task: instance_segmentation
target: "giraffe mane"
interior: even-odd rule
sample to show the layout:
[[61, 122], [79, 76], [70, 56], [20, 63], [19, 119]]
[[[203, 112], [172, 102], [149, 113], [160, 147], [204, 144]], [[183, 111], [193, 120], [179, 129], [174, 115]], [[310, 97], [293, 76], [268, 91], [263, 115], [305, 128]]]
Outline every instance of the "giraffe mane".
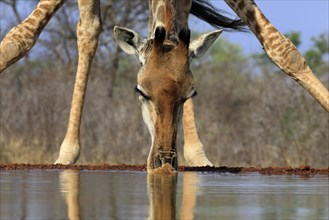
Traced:
[[190, 13], [202, 20], [206, 22], [212, 26], [216, 28], [223, 29], [226, 31], [237, 31], [248, 32], [249, 30], [245, 24], [239, 19], [233, 19], [228, 17], [222, 14], [227, 14], [227, 12], [226, 11], [215, 8], [209, 1], [210, 0], [193, 0], [191, 8]]

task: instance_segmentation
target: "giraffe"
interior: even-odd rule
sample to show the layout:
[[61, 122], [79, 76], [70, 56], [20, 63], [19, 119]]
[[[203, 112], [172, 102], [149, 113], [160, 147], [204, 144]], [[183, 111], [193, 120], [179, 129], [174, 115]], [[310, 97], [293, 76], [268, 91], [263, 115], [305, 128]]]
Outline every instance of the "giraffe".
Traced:
[[[182, 105], [187, 111], [191, 106], [191, 98], [195, 95], [194, 83], [189, 68], [190, 62], [199, 51], [202, 55], [213, 41], [196, 41], [190, 42], [190, 36], [188, 24], [188, 12], [192, 11], [192, 1], [164, 0], [155, 1], [149, 0], [149, 6], [151, 10], [150, 15], [148, 38], [144, 40], [139, 34], [129, 29], [118, 27], [114, 27], [114, 33], [118, 44], [127, 54], [136, 55], [142, 67], [138, 74], [136, 88], [139, 93], [142, 106], [143, 118], [148, 128], [152, 138], [151, 148], [147, 162], [147, 169], [151, 172], [167, 163], [177, 169], [176, 143], [177, 125], [180, 119]], [[305, 60], [288, 38], [284, 37], [267, 19], [252, 0], [244, 0], [236, 1], [224, 0], [250, 28], [264, 47], [267, 54], [280, 69], [299, 83], [322, 105], [325, 110], [329, 111], [329, 92], [315, 76], [307, 65]], [[205, 35], [204, 39], [212, 39], [217, 38], [213, 32]], [[207, 22], [214, 24], [213, 20], [204, 17]], [[205, 0], [193, 1], [205, 4]], [[193, 111], [189, 111], [189, 115], [193, 118]], [[184, 131], [188, 137], [188, 131], [185, 126]], [[198, 145], [197, 151], [204, 149]], [[185, 154], [186, 159], [190, 157]]]
[[[98, 41], [98, 37], [101, 31], [100, 8], [100, 0], [79, 0], [78, 3], [80, 14], [80, 18], [76, 28], [77, 35], [78, 53], [79, 57], [73, 94], [67, 129], [64, 140], [61, 145], [59, 155], [55, 163], [66, 164], [74, 164], [78, 159], [80, 151], [80, 143], [79, 139], [80, 133], [80, 127], [87, 82], [92, 60], [96, 51]], [[2, 39], [0, 46], [1, 55], [0, 60], [0, 73], [23, 57], [35, 44], [40, 34], [56, 12], [62, 7], [66, 0], [56, 0], [52, 1], [44, 0], [40, 0], [36, 8], [22, 23], [11, 29], [9, 33]], [[188, 159], [187, 160], [190, 165], [194, 165], [201, 166], [208, 165], [212, 166], [212, 164], [205, 155], [202, 144], [199, 139], [195, 126], [194, 118], [193, 114], [189, 116], [186, 113], [184, 119], [184, 126], [188, 127], [185, 132], [186, 136], [191, 137], [191, 140], [185, 142], [194, 144], [186, 154]], [[190, 100], [186, 112], [191, 112], [193, 105]], [[184, 16], [188, 16], [189, 9], [187, 9]], [[156, 4], [152, 7], [156, 10]], [[199, 160], [192, 160], [197, 157]], [[185, 21], [188, 19], [180, 19]]]
[[128, 54], [136, 56], [142, 67], [138, 73], [136, 91], [140, 94], [139, 98], [141, 102], [143, 119], [146, 124], [151, 135], [151, 146], [147, 162], [147, 170], [151, 172], [167, 163], [171, 164], [173, 168], [177, 169], [176, 138], [178, 125], [181, 119], [182, 109], [184, 116], [185, 157], [190, 164], [205, 165], [212, 165], [205, 155], [204, 149], [197, 135], [194, 119], [193, 104], [191, 99], [196, 93], [192, 74], [189, 67], [191, 59], [201, 57], [220, 34], [223, 30], [218, 30], [205, 34], [196, 40], [190, 42], [190, 31], [188, 25], [188, 18], [192, 5], [192, 1], [171, 0], [149, 0], [150, 15], [147, 39], [143, 39], [138, 33], [123, 27], [114, 26], [114, 36], [119, 46]]
[[[207, 34], [195, 41], [189, 42], [189, 30], [187, 24], [188, 12], [193, 13], [193, 6], [200, 10], [194, 10], [194, 14], [211, 24], [218, 26], [218, 21], [223, 18], [214, 13], [205, 0], [196, 0], [168, 1], [150, 1], [149, 39], [145, 41], [136, 33], [127, 29], [118, 27], [114, 32], [127, 34], [117, 42], [129, 54], [136, 54], [144, 72], [147, 59], [152, 59], [152, 55], [144, 56], [151, 53], [170, 51], [180, 55], [179, 59], [172, 61], [177, 61], [185, 73], [179, 77], [180, 82], [184, 82], [184, 88], [176, 87], [171, 82], [167, 84], [174, 92], [162, 95], [169, 104], [173, 104], [172, 99], [177, 96], [176, 91], [182, 94], [190, 89], [190, 93], [180, 97], [181, 104], [173, 109], [176, 114], [171, 116], [166, 114], [166, 117], [174, 118], [174, 132], [165, 132], [164, 127], [172, 125], [163, 123], [162, 136], [170, 137], [166, 144], [175, 142], [179, 114], [184, 107], [183, 122], [184, 133], [190, 141], [184, 141], [196, 146], [197, 150], [192, 153], [184, 152], [189, 160], [194, 161], [196, 157], [192, 155], [203, 155], [203, 164], [210, 164], [205, 156], [203, 148], [196, 132], [193, 111], [193, 104], [190, 98], [196, 93], [193, 84], [193, 79], [188, 69], [188, 65], [191, 59], [200, 57], [218, 36], [220, 31]], [[254, 33], [270, 57], [281, 69], [298, 82], [322, 105], [325, 110], [329, 111], [329, 94], [327, 90], [314, 75], [307, 65], [304, 59], [290, 41], [277, 31], [261, 12], [253, 0], [242, 0], [238, 1], [224, 0]], [[79, 59], [67, 131], [56, 163], [70, 164], [75, 163], [79, 156], [80, 149], [79, 136], [81, 118], [87, 81], [91, 63], [97, 47], [98, 37], [101, 31], [101, 25], [99, 9], [100, 5], [100, 0], [79, 0], [80, 19], [77, 26], [78, 46]], [[48, 22], [66, 0], [41, 0], [31, 15], [7, 34], [0, 44], [0, 72], [24, 56], [34, 45], [39, 35]], [[159, 166], [164, 162], [169, 162], [176, 166], [176, 152], [165, 149], [160, 156], [153, 153], [149, 155], [148, 166], [151, 170], [155, 166]], [[137, 88], [142, 102], [151, 101], [145, 88], [140, 85]], [[173, 19], [158, 20], [161, 10], [156, 11], [160, 3], [166, 7], [167, 16]], [[159, 130], [153, 130], [152, 121], [146, 120], [151, 134], [159, 134]], [[144, 74], [138, 74], [138, 82], [147, 81]], [[168, 71], [165, 67], [154, 65], [154, 67]], [[236, 21], [231, 21], [225, 24], [234, 25]], [[144, 118], [150, 118], [143, 110]], [[157, 50], [149, 49], [154, 45]], [[159, 99], [159, 92], [154, 96]], [[137, 49], [137, 45], [145, 45]]]
[[290, 40], [279, 32], [264, 15], [253, 0], [241, 0], [237, 1], [231, 0], [225, 0], [228, 6], [230, 6], [256, 36], [261, 44], [262, 44], [265, 51], [272, 61], [285, 73], [296, 81], [313, 96], [320, 105], [329, 113], [329, 94], [328, 90], [317, 78], [307, 64], [304, 58]]

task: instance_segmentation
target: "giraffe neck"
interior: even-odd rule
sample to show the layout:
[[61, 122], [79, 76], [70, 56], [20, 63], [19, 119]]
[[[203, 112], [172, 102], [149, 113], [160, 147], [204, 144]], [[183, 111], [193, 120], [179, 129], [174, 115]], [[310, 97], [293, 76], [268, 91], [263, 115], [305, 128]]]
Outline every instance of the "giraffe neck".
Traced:
[[149, 5], [150, 13], [148, 27], [148, 37], [149, 39], [154, 37], [156, 27], [162, 26], [165, 27], [167, 34], [172, 34], [173, 32], [176, 36], [180, 30], [184, 29], [188, 29], [188, 18], [192, 3], [192, 0], [149, 0]]

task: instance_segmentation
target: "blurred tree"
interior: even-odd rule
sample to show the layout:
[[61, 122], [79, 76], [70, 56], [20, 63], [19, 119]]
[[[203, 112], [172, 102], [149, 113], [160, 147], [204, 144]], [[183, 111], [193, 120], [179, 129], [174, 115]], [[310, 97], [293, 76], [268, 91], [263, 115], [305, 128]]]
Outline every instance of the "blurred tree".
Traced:
[[212, 61], [217, 62], [223, 63], [228, 62], [240, 62], [244, 60], [244, 56], [242, 54], [242, 49], [240, 45], [231, 43], [231, 42], [224, 38], [219, 38], [215, 44], [211, 47], [209, 55], [211, 57]]
[[20, 23], [22, 21], [21, 16], [18, 11], [17, 5], [17, 1], [11, 0], [1, 0], [0, 3], [6, 4], [6, 5], [10, 6], [11, 10], [12, 10], [17, 23]]
[[[116, 84], [119, 66], [121, 51], [114, 41], [112, 32], [115, 25], [125, 26], [137, 30], [146, 34], [148, 17], [148, 1], [142, 0], [127, 1], [117, 0], [101, 0], [102, 32], [100, 36], [98, 48], [94, 59], [93, 66], [94, 72], [101, 73], [105, 80], [109, 81], [108, 95], [112, 96], [113, 90]], [[75, 28], [77, 22], [79, 18], [78, 6], [76, 1], [67, 1], [45, 28], [38, 41], [37, 45], [33, 48], [29, 54], [31, 65], [46, 63], [51, 60], [52, 64], [74, 66], [78, 58], [76, 43], [77, 38]], [[0, 6], [2, 10], [9, 9], [7, 15], [11, 13], [15, 16], [15, 22], [1, 22], [1, 30], [9, 31], [11, 27], [21, 22], [35, 7], [38, 1], [30, 1], [0, 0]], [[0, 16], [1, 20], [10, 20], [10, 18], [2, 14]], [[5, 33], [1, 33], [2, 38]], [[33, 72], [36, 71], [31, 68]], [[95, 71], [99, 69], [102, 71]]]
[[316, 37], [312, 37], [311, 40], [313, 43], [310, 49], [309, 49], [305, 52], [304, 56], [311, 69], [313, 70], [316, 75], [321, 76], [325, 74], [329, 74], [329, 63], [328, 59], [329, 55], [329, 44], [328, 33], [323, 33]]
[[[0, 21], [1, 19], [0, 26], [0, 39], [2, 39], [9, 30], [9, 27], [18, 24], [22, 22], [25, 15], [23, 15], [22, 11], [21, 2], [16, 0], [0, 0]], [[30, 0], [32, 1], [25, 2], [25, 7], [30, 8], [35, 7], [38, 1], [36, 0]], [[29, 54], [27, 54], [23, 59], [26, 65], [29, 61]]]
[[301, 35], [300, 32], [292, 31], [293, 32], [289, 32], [285, 34], [286, 38], [287, 36], [297, 48], [301, 45], [301, 38], [300, 40]]
[[[311, 40], [313, 43], [309, 49], [303, 54], [308, 64], [313, 71], [316, 75], [320, 76], [329, 72], [329, 65], [328, 59], [329, 53], [328, 34], [323, 33], [316, 37], [312, 37]], [[273, 63], [268, 57], [265, 52], [261, 52], [263, 53], [258, 53], [252, 54], [255, 63], [260, 69], [260, 73], [265, 76], [270, 76], [271, 74], [281, 72]], [[298, 48], [302, 43], [300, 37], [301, 36], [300, 32], [290, 32], [285, 34], [294, 44]]]

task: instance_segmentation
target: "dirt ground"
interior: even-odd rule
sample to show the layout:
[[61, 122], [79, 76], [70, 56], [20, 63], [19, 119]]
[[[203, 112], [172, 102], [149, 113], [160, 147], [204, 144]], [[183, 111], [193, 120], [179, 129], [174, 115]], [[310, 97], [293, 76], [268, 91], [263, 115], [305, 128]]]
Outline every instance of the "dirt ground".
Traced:
[[[287, 167], [269, 167], [265, 168], [245, 167], [227, 167], [223, 166], [219, 167], [195, 167], [179, 166], [177, 170], [181, 172], [186, 171], [205, 172], [222, 173], [244, 174], [249, 173], [258, 173], [262, 175], [299, 175], [303, 176], [318, 175], [325, 175], [329, 176], [329, 168], [312, 168], [307, 165], [301, 165], [297, 168]], [[94, 170], [131, 171], [146, 171], [146, 165], [128, 165], [124, 164], [116, 165], [102, 164], [90, 165], [80, 165], [40, 164], [0, 164], [0, 170], [30, 170], [34, 169], [43, 170], [64, 170], [68, 169], [77, 170]]]

